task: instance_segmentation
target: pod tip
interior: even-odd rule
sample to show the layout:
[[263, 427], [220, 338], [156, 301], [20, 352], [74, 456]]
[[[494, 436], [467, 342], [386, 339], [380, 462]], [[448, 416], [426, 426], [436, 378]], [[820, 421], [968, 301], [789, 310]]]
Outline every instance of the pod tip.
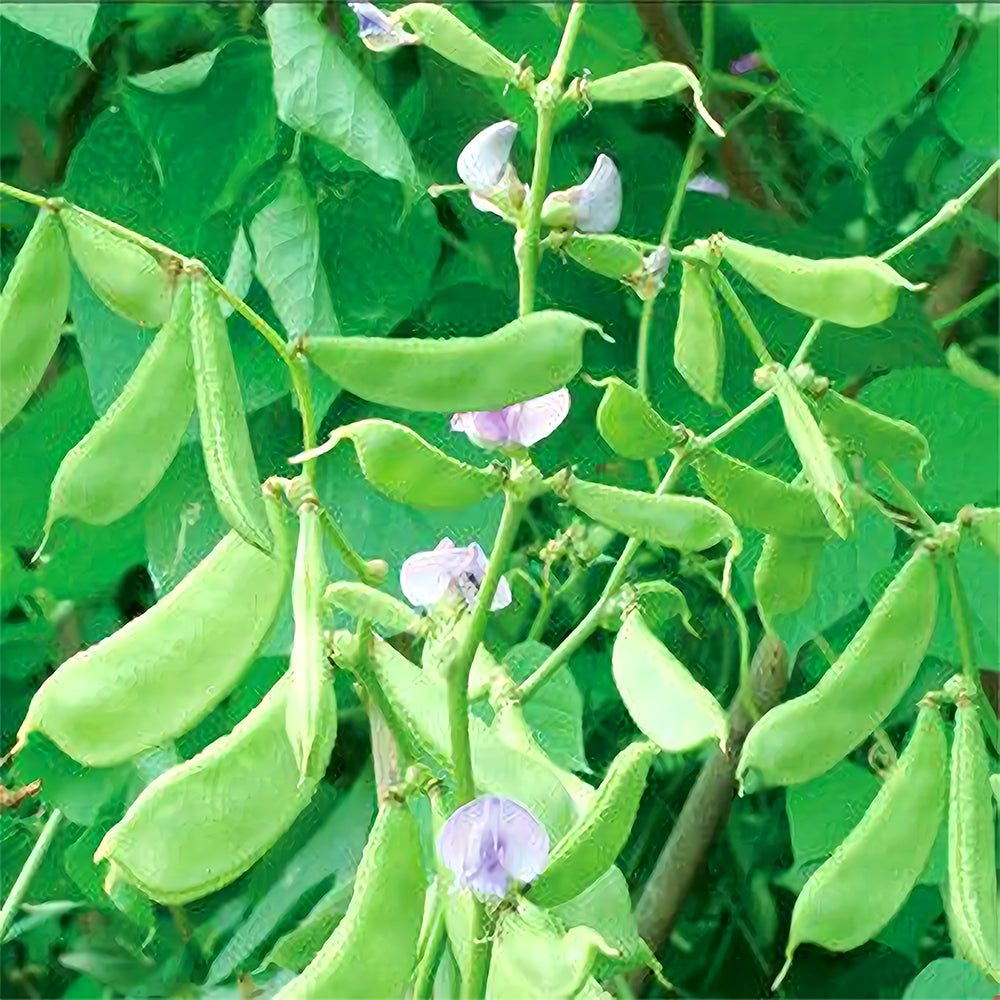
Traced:
[[778, 975], [771, 986], [771, 991], [773, 992], [777, 990], [786, 976], [791, 966], [793, 950], [786, 953], [786, 960]]

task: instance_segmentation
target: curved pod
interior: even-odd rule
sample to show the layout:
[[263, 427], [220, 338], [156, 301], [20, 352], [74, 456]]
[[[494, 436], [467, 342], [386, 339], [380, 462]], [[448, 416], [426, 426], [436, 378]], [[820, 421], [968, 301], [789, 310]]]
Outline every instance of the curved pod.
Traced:
[[658, 414], [639, 391], [616, 377], [612, 376], [602, 380], [595, 380], [593, 385], [606, 389], [597, 411], [596, 423], [599, 434], [616, 453], [631, 459], [656, 458], [682, 443], [682, 435]]
[[674, 338], [674, 365], [690, 388], [712, 406], [725, 407], [721, 392], [724, 372], [725, 342], [715, 291], [707, 269], [684, 262], [683, 266], [678, 317]]

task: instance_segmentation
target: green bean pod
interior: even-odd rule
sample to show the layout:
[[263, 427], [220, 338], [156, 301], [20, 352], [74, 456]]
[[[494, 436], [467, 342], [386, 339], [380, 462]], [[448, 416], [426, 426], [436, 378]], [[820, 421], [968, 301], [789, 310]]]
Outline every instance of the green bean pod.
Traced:
[[960, 518], [967, 514], [965, 521], [977, 544], [984, 546], [1000, 559], [1000, 508], [984, 508], [966, 507], [960, 514]]
[[678, 316], [674, 337], [674, 365], [691, 389], [713, 406], [725, 407], [721, 392], [724, 371], [725, 341], [715, 291], [706, 269], [684, 262], [683, 267]]
[[681, 443], [682, 435], [655, 411], [639, 391], [616, 377], [612, 376], [602, 380], [594, 380], [593, 385], [604, 388], [605, 392], [596, 414], [596, 425], [599, 433], [606, 443], [618, 454], [630, 459], [644, 459], [658, 457]]
[[791, 920], [785, 965], [773, 988], [777, 987], [789, 967], [797, 946], [810, 942], [839, 953], [857, 948], [880, 932], [905, 902], [928, 862], [944, 810], [946, 794], [947, 739], [937, 706], [922, 705], [909, 743], [864, 816], [830, 858], [809, 879], [796, 900]]
[[476, 503], [497, 492], [503, 486], [498, 473], [491, 469], [480, 469], [452, 458], [427, 442], [409, 427], [384, 419], [370, 418], [337, 428], [324, 446], [304, 454], [313, 457], [332, 449], [341, 441], [347, 439], [353, 443], [363, 475], [378, 491], [391, 498], [417, 507], [463, 507]]
[[966, 697], [960, 697], [957, 705], [951, 757], [951, 781], [948, 823], [949, 870], [948, 883], [948, 906], [951, 934], [956, 955], [974, 963], [1000, 981], [998, 945], [998, 898], [996, 852], [996, 829], [989, 775], [989, 760], [975, 705]]
[[831, 390], [824, 395], [820, 410], [820, 426], [826, 436], [838, 440], [847, 452], [862, 455], [875, 462], [884, 462], [891, 465], [899, 461], [909, 461], [921, 472], [930, 458], [929, 444], [923, 434], [910, 423], [885, 416]]
[[422, 44], [451, 62], [480, 75], [502, 79], [515, 85], [518, 80], [518, 69], [516, 64], [499, 52], [446, 8], [437, 4], [425, 3], [412, 3], [394, 11], [392, 17], [396, 23], [406, 23]]
[[767, 534], [777, 534], [794, 537], [829, 538], [831, 534], [829, 526], [810, 489], [787, 482], [753, 468], [715, 449], [698, 452], [694, 464], [700, 483], [710, 498], [741, 524]]
[[272, 544], [260, 491], [258, 475], [226, 324], [217, 299], [203, 271], [195, 270], [191, 275], [192, 304], [193, 308], [192, 333], [197, 405], [205, 464], [214, 497], [226, 521], [249, 543], [267, 552]]
[[659, 747], [651, 741], [638, 741], [631, 744], [616, 756], [589, 807], [579, 821], [552, 850], [547, 867], [531, 885], [526, 894], [537, 905], [548, 908], [559, 905], [575, 897], [605, 873], [624, 847], [632, 828], [653, 759], [659, 752]]
[[687, 552], [705, 550], [727, 538], [737, 550], [741, 545], [740, 536], [731, 516], [708, 501], [700, 498], [666, 494], [662, 495], [622, 489], [579, 479], [567, 471], [553, 478], [552, 487], [557, 494], [593, 519], [626, 535]]
[[640, 272], [643, 266], [643, 250], [642, 245], [632, 240], [613, 234], [582, 234], [578, 233], [569, 238], [561, 248], [563, 252], [588, 270], [606, 277], [620, 280]]
[[286, 703], [286, 726], [299, 770], [299, 782], [323, 776], [336, 732], [336, 702], [328, 665], [322, 613], [323, 590], [328, 574], [323, 548], [322, 531], [317, 504], [308, 499], [299, 509], [299, 532], [292, 586], [292, 597], [294, 628], [289, 674], [289, 690]]
[[135, 323], [152, 328], [160, 327], [169, 317], [175, 284], [170, 275], [148, 251], [104, 228], [73, 206], [65, 205], [59, 213], [66, 232], [75, 263], [95, 293], [108, 308]]
[[[229, 884], [261, 858], [290, 826], [312, 798], [323, 771], [303, 779], [284, 726], [292, 677], [286, 673], [240, 723], [191, 759], [166, 771], [147, 786], [97, 848], [95, 860], [110, 859], [112, 867], [154, 900], [167, 905], [177, 905], [201, 898]], [[326, 685], [313, 759], [326, 765], [336, 734], [336, 708], [331, 685]]]
[[[231, 531], [196, 568], [158, 603], [107, 638], [68, 659], [37, 689], [18, 734], [19, 746], [31, 731], [40, 731], [75, 760], [95, 768], [119, 763], [188, 730], [210, 712], [236, 685], [271, 628], [288, 583], [290, 554], [281, 544], [273, 555], [264, 554]], [[275, 533], [282, 538], [279, 514], [274, 514]]]
[[317, 366], [348, 391], [370, 401], [410, 410], [434, 412], [492, 411], [545, 394], [566, 385], [581, 368], [583, 335], [589, 330], [601, 328], [596, 324], [564, 311], [544, 310], [524, 316], [485, 336], [471, 338], [431, 339], [390, 339], [355, 337], [316, 338], [309, 342], [305, 351]]
[[386, 630], [389, 635], [407, 631], [414, 632], [420, 627], [420, 615], [412, 608], [390, 595], [358, 582], [348, 581], [336, 581], [327, 587], [324, 597], [325, 601], [357, 619], [366, 619]]
[[176, 454], [194, 409], [195, 395], [191, 338], [191, 299], [188, 283], [184, 280], [175, 294], [171, 315], [149, 347], [122, 392], [84, 438], [64, 458], [52, 483], [45, 532], [61, 517], [72, 517], [91, 524], [104, 525], [115, 521], [136, 507], [157, 485]]
[[777, 535], [767, 535], [754, 574], [754, 589], [761, 618], [773, 632], [783, 633], [778, 623], [780, 616], [794, 613], [804, 606], [812, 594], [815, 576], [825, 545], [823, 538]]
[[280, 990], [274, 1000], [330, 1000], [336, 996], [356, 1000], [382, 1000], [404, 996], [415, 967], [427, 885], [419, 853], [420, 837], [416, 821], [406, 805], [388, 800], [380, 809], [359, 864], [354, 894], [344, 918], [316, 957], [297, 978]]
[[938, 584], [930, 549], [921, 545], [901, 569], [843, 653], [809, 692], [773, 708], [752, 728], [743, 748], [736, 774], [743, 791], [753, 791], [762, 786], [799, 784], [821, 775], [858, 746], [883, 721], [913, 681], [934, 632], [938, 601]]
[[811, 317], [853, 328], [867, 327], [884, 321], [894, 313], [900, 288], [919, 290], [884, 262], [869, 257], [860, 257], [818, 260], [784, 254], [720, 236], [714, 240], [721, 250], [724, 259], [749, 283], [781, 305]]
[[67, 311], [70, 285], [69, 252], [64, 231], [55, 213], [43, 207], [13, 265], [0, 297], [0, 428], [5, 427], [21, 410], [39, 383], [58, 344]]

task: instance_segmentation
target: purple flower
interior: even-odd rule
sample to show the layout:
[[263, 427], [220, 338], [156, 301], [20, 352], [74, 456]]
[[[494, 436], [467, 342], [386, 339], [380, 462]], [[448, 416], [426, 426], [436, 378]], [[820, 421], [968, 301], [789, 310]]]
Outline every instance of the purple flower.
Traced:
[[730, 188], [728, 184], [716, 180], [703, 173], [699, 173], [692, 178], [686, 185], [686, 190], [713, 195], [728, 199], [730, 196]]
[[753, 52], [741, 56], [731, 62], [730, 67], [731, 74], [736, 75], [742, 75], [757, 69], [763, 65], [763, 61], [759, 53]]
[[419, 41], [418, 37], [398, 27], [384, 13], [371, 3], [357, 0], [348, 0], [348, 4], [358, 19], [358, 34], [364, 44], [373, 51], [380, 51], [404, 45], [414, 44]]
[[550, 434], [563, 422], [569, 410], [570, 396], [568, 389], [562, 388], [549, 394], [519, 403], [510, 405], [499, 411], [464, 412], [455, 414], [451, 419], [451, 430], [466, 433], [473, 442], [481, 447], [492, 449], [516, 444], [529, 447]]
[[[488, 567], [488, 562], [482, 548], [475, 542], [464, 548], [456, 547], [450, 538], [443, 538], [432, 551], [416, 553], [405, 560], [400, 572], [400, 585], [406, 599], [413, 605], [430, 609], [446, 596], [463, 598], [470, 609], [474, 604]], [[509, 605], [512, 599], [509, 583], [501, 576], [490, 610], [499, 610]]]
[[470, 191], [472, 201], [477, 209], [504, 216], [504, 210], [523, 198], [524, 188], [510, 162], [510, 157], [518, 127], [514, 121], [505, 120], [494, 124], [479, 132], [460, 152], [457, 164], [457, 172]]
[[468, 888], [479, 897], [503, 898], [513, 883], [531, 881], [545, 869], [549, 856], [549, 838], [546, 830], [525, 807], [510, 799], [497, 796], [482, 796], [456, 810], [443, 825], [437, 843], [438, 851], [444, 865], [454, 873], [458, 888]]

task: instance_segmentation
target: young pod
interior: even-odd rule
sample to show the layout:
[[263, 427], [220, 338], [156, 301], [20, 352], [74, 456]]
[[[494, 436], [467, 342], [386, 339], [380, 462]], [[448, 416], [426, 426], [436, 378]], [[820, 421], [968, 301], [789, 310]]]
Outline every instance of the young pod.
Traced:
[[885, 719], [915, 678], [934, 631], [938, 600], [938, 584], [930, 548], [920, 546], [893, 580], [846, 649], [810, 692], [774, 707], [751, 729], [742, 751], [736, 774], [744, 791], [754, 791], [761, 786], [800, 784], [824, 773], [854, 749]]
[[690, 87], [693, 93], [695, 106], [699, 114], [712, 131], [721, 137], [725, 135], [724, 131], [708, 112], [703, 103], [700, 83], [689, 67], [677, 63], [657, 62], [588, 81], [582, 89], [584, 98], [594, 103], [614, 103], [643, 101], [664, 98]]
[[[229, 884], [261, 858], [295, 820], [313, 796], [323, 771], [304, 779], [284, 728], [291, 677], [287, 673], [234, 729], [189, 760], [166, 771], [145, 788], [120, 821], [108, 831], [95, 853], [95, 861], [110, 859], [112, 867], [158, 903], [178, 905], [198, 899]], [[313, 755], [325, 768], [336, 734], [336, 708], [331, 685], [325, 687]]]
[[446, 8], [438, 4], [426, 3], [411, 3], [393, 12], [393, 22], [407, 24], [422, 44], [451, 62], [480, 75], [498, 78], [512, 84], [518, 83], [518, 66], [499, 52]]
[[604, 388], [605, 392], [596, 414], [597, 430], [606, 443], [619, 455], [632, 459], [645, 459], [658, 457], [682, 443], [683, 438], [678, 430], [664, 421], [639, 391], [616, 377], [612, 377], [592, 382], [595, 386]]
[[345, 389], [368, 400], [405, 409], [433, 412], [493, 411], [543, 395], [566, 385], [581, 368], [583, 335], [589, 330], [601, 329], [596, 324], [564, 311], [544, 310], [524, 316], [483, 337], [436, 339], [391, 339], [356, 337], [333, 337], [311, 340], [305, 350], [315, 364]]
[[328, 664], [322, 612], [323, 593], [328, 574], [323, 548], [322, 529], [318, 507], [312, 500], [307, 500], [299, 508], [299, 533], [292, 585], [292, 601], [294, 628], [289, 671], [289, 688], [286, 704], [286, 729], [299, 770], [299, 782], [322, 777], [336, 733], [336, 702]]
[[407, 805], [390, 800], [380, 808], [358, 867], [354, 892], [345, 917], [320, 951], [302, 973], [279, 991], [274, 1000], [326, 1000], [333, 997], [372, 1000], [404, 996], [415, 966], [426, 892], [426, 880], [420, 858], [420, 831]]
[[567, 471], [556, 476], [551, 485], [557, 494], [593, 519], [626, 535], [687, 552], [706, 550], [726, 538], [734, 546], [740, 548], [740, 535], [730, 516], [705, 499], [667, 494], [661, 495], [622, 489], [581, 480]]
[[721, 319], [714, 289], [707, 270], [684, 262], [683, 267], [678, 316], [674, 337], [674, 365], [691, 389], [713, 406], [725, 408], [721, 393], [724, 370], [725, 343]]
[[246, 541], [265, 551], [270, 550], [272, 543], [260, 491], [259, 480], [226, 324], [217, 299], [203, 271], [195, 270], [191, 275], [192, 307], [192, 333], [196, 394], [202, 444], [206, 468], [216, 502], [225, 519]]
[[66, 205], [59, 214], [66, 232], [75, 263], [95, 293], [108, 308], [135, 323], [152, 328], [160, 327], [169, 318], [174, 283], [170, 275], [148, 251], [109, 231], [72, 206]]
[[920, 473], [930, 459], [929, 445], [923, 434], [910, 423], [892, 418], [871, 410], [859, 403], [831, 390], [824, 395], [819, 412], [821, 429], [828, 438], [836, 439], [848, 453], [865, 456], [873, 462], [883, 462], [891, 467], [901, 461], [911, 462]]
[[850, 951], [876, 936], [900, 909], [927, 865], [943, 813], [946, 794], [947, 740], [937, 706], [922, 705], [908, 745], [864, 816], [834, 853], [809, 879], [798, 897], [792, 915], [784, 967], [772, 989], [778, 985], [790, 966], [795, 949], [802, 943], [812, 943], [837, 952]]
[[622, 700], [639, 729], [665, 751], [675, 753], [692, 749], [711, 739], [718, 742], [724, 738], [728, 728], [724, 711], [711, 693], [694, 679], [684, 665], [651, 632], [639, 612], [634, 610], [627, 614], [615, 640], [612, 655], [613, 675]]
[[1000, 508], [983, 508], [967, 507], [960, 511], [959, 517], [968, 527], [973, 537], [978, 544], [987, 548], [995, 557], [1000, 558]]
[[548, 865], [531, 885], [527, 893], [528, 898], [537, 905], [548, 908], [561, 904], [576, 896], [600, 877], [614, 862], [628, 839], [645, 786], [649, 768], [659, 749], [653, 742], [639, 741], [633, 743], [617, 755], [590, 806], [582, 818], [556, 845], [551, 852]]
[[324, 597], [325, 601], [357, 619], [368, 619], [391, 635], [406, 631], [415, 632], [420, 626], [420, 617], [414, 610], [390, 595], [358, 582], [346, 581], [337, 581], [327, 587]]
[[0, 428], [5, 427], [20, 411], [38, 385], [57, 346], [67, 313], [70, 283], [69, 253], [64, 232], [55, 213], [43, 207], [13, 265], [0, 297]]
[[611, 234], [584, 234], [576, 233], [566, 241], [561, 248], [563, 252], [588, 270], [606, 277], [622, 280], [641, 271], [643, 266], [643, 254], [641, 244], [627, 238]]
[[1000, 956], [998, 952], [998, 906], [996, 825], [989, 779], [990, 763], [976, 708], [966, 695], [958, 698], [955, 719], [955, 732], [951, 755], [951, 778], [948, 820], [948, 908], [950, 929], [956, 955], [973, 963], [1000, 981]]
[[725, 510], [739, 523], [764, 533], [797, 537], [830, 538], [830, 527], [811, 490], [805, 487], [792, 484], [760, 471], [715, 449], [698, 452], [694, 462], [699, 481], [709, 497]]
[[[239, 681], [272, 626], [288, 583], [290, 552], [280, 544], [273, 555], [264, 554], [231, 531], [186, 578], [155, 605], [104, 640], [66, 660], [36, 691], [18, 734], [19, 746], [31, 731], [39, 731], [75, 760], [92, 767], [115, 765], [187, 731], [212, 710]], [[284, 528], [275, 512], [273, 526], [280, 542]]]
[[378, 491], [391, 498], [418, 507], [463, 507], [480, 501], [497, 492], [502, 485], [497, 473], [490, 469], [479, 469], [450, 457], [427, 442], [409, 427], [384, 419], [371, 418], [337, 428], [326, 443], [320, 447], [290, 460], [296, 462], [325, 453], [346, 438], [353, 443], [363, 475]]
[[124, 389], [85, 437], [64, 458], [52, 483], [45, 529], [47, 533], [58, 518], [71, 517], [94, 525], [110, 524], [136, 507], [157, 485], [176, 454], [194, 409], [195, 395], [191, 338], [191, 295], [186, 279], [178, 286], [170, 317], [143, 356]]
[[911, 284], [886, 263], [872, 258], [862, 257], [817, 260], [784, 254], [721, 236], [716, 238], [724, 259], [749, 283], [781, 305], [811, 317], [853, 328], [867, 327], [884, 321], [894, 313], [900, 288], [916, 291], [921, 287]]

